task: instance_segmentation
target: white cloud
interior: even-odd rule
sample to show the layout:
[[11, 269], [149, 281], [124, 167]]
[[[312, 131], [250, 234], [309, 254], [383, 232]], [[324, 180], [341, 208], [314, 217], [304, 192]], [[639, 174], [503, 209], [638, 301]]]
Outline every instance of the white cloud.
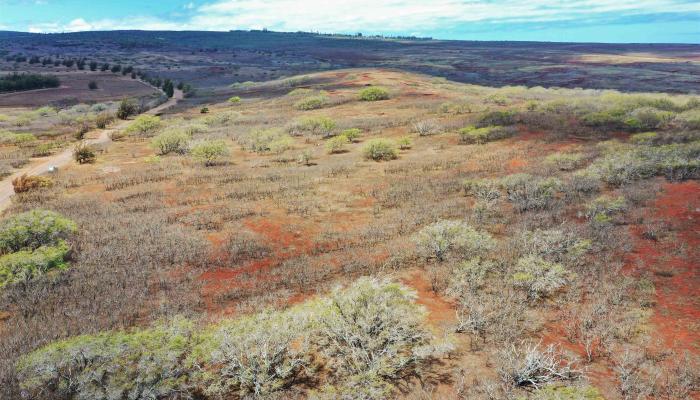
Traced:
[[182, 22], [168, 21], [152, 17], [139, 16], [120, 19], [104, 19], [91, 22], [81, 18], [75, 19], [66, 24], [36, 24], [30, 27], [30, 31], [52, 32], [61, 31], [125, 29], [164, 30], [190, 29], [203, 30], [254, 29], [266, 28], [283, 31], [361, 32], [433, 32], [469, 23], [507, 23], [591, 21], [601, 18], [639, 16], [657, 13], [670, 13], [679, 14], [700, 12], [700, 2], [691, 2], [680, 0], [531, 0], [527, 2], [516, 0], [493, 1], [489, 0], [314, 0], [217, 0], [197, 7], [192, 1], [183, 7], [193, 11], [193, 16]]

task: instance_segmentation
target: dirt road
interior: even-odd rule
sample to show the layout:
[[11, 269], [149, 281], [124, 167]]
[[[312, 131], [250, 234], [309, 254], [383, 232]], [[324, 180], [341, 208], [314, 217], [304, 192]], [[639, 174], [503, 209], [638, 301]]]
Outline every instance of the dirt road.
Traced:
[[[4, 210], [10, 203], [11, 198], [14, 193], [12, 180], [23, 175], [40, 175], [48, 172], [49, 167], [53, 166], [58, 167], [65, 166], [73, 161], [73, 149], [72, 146], [59, 153], [46, 157], [32, 159], [28, 165], [0, 181], [0, 212]], [[97, 132], [98, 137], [86, 139], [86, 143], [94, 145], [100, 145], [110, 142], [110, 133], [125, 128], [131, 121], [120, 121], [105, 129], [89, 132], [88, 136]], [[174, 96], [164, 103], [144, 113], [153, 115], [157, 114], [174, 105], [183, 98], [183, 92], [179, 90], [175, 90]]]

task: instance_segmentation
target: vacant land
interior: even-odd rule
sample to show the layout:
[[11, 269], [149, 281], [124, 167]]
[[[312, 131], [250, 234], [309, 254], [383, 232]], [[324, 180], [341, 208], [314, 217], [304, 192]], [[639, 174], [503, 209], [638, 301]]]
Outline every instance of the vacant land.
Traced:
[[[444, 77], [454, 81], [491, 86], [518, 85], [552, 87], [608, 89], [636, 92], [699, 93], [700, 81], [697, 73], [700, 61], [700, 45], [503, 42], [487, 42], [387, 39], [319, 35], [310, 33], [288, 33], [253, 31], [213, 32], [161, 32], [121, 31], [117, 32], [89, 32], [58, 34], [39, 34], [0, 32], [0, 51], [29, 60], [33, 57], [67, 57], [93, 59], [101, 63], [129, 65], [148, 73], [190, 83], [203, 90], [212, 89], [235, 82], [262, 81], [316, 71], [357, 67], [394, 68]], [[12, 60], [1, 69], [10, 69], [15, 66]], [[17, 67], [26, 68], [26, 61]]]
[[[157, 93], [156, 89], [141, 81], [110, 73], [90, 72], [68, 72], [62, 71], [51, 74], [59, 79], [61, 86], [54, 88], [39, 89], [12, 93], [0, 93], [0, 107], [39, 107], [49, 105], [73, 105], [79, 103], [96, 103], [110, 101], [117, 101], [126, 97], [145, 97]], [[90, 82], [95, 82], [97, 86], [94, 90], [89, 87]]]
[[64, 168], [51, 176], [51, 182], [17, 194], [0, 225], [0, 339], [2, 396], [40, 398], [232, 398], [597, 399], [690, 398], [698, 395], [698, 261], [700, 98], [695, 96], [574, 89], [478, 86], [388, 69], [359, 68], [317, 73], [258, 83], [222, 85], [199, 94], [159, 118], [141, 115], [111, 136], [113, 141], [89, 162]]

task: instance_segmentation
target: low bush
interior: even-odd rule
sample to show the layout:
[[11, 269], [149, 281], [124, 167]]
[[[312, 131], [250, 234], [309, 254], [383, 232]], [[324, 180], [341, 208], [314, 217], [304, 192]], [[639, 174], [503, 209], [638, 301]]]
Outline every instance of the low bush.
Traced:
[[327, 311], [320, 314], [318, 333], [313, 336], [331, 369], [335, 381], [341, 384], [340, 392], [357, 395], [371, 393], [375, 395], [366, 398], [390, 398], [395, 388], [395, 383], [414, 375], [440, 351], [431, 345], [432, 336], [423, 324], [425, 313], [424, 309], [415, 303], [416, 294], [404, 286], [386, 281], [362, 278], [344, 290], [335, 290], [323, 304]]
[[341, 136], [345, 136], [350, 142], [356, 142], [359, 138], [361, 136], [362, 132], [360, 129], [356, 128], [351, 128], [345, 130], [340, 133]]
[[428, 136], [440, 133], [441, 129], [438, 123], [434, 120], [424, 120], [422, 121], [417, 121], [412, 124], [412, 131], [419, 134], [419, 136]]
[[298, 110], [305, 111], [319, 109], [323, 107], [327, 104], [328, 100], [327, 96], [321, 95], [316, 95], [318, 96], [313, 96], [302, 99], [296, 102], [293, 106]]
[[64, 241], [60, 241], [54, 246], [43, 246], [33, 250], [24, 250], [11, 253], [0, 256], [0, 288], [10, 284], [14, 284], [22, 282], [26, 283], [41, 275], [45, 274], [52, 270], [62, 270], [68, 268], [68, 263], [65, 261], [69, 250], [68, 246]]
[[376, 101], [389, 99], [390, 96], [388, 91], [381, 87], [368, 87], [361, 90], [359, 94], [360, 100], [365, 101]]
[[463, 182], [463, 187], [467, 196], [473, 196], [483, 201], [493, 201], [501, 197], [498, 181], [491, 179], [470, 179]]
[[98, 86], [96, 82], [94, 81], [90, 81], [88, 84], [88, 88], [91, 90], [95, 90], [98, 89]]
[[461, 129], [458, 131], [461, 143], [468, 144], [481, 144], [513, 136], [518, 132], [514, 127], [492, 126], [478, 128], [474, 126], [470, 126]]
[[595, 161], [589, 168], [593, 172], [600, 175], [601, 179], [610, 185], [617, 186], [625, 185], [637, 180], [649, 178], [658, 175], [663, 175], [672, 180], [680, 180], [697, 178], [700, 174], [700, 140], [688, 143], [677, 143], [659, 146], [640, 146], [617, 144], [610, 145], [605, 150], [604, 156]]
[[413, 143], [412, 139], [408, 136], [405, 136], [398, 139], [397, 142], [399, 149], [404, 150], [410, 149], [411, 148]]
[[545, 164], [552, 166], [562, 171], [569, 171], [573, 170], [577, 168], [581, 165], [584, 160], [584, 155], [577, 153], [553, 153], [555, 154], [548, 155], [545, 159]]
[[196, 352], [205, 354], [198, 362], [217, 367], [212, 373], [204, 376], [204, 393], [213, 398], [228, 398], [232, 394], [244, 399], [248, 396], [264, 397], [288, 388], [305, 373], [311, 372], [312, 358], [307, 345], [295, 346], [294, 343], [304, 343], [304, 336], [309, 333], [303, 317], [296, 312], [274, 312], [266, 311], [253, 316], [230, 321], [224, 321], [212, 329], [204, 338], [204, 344]]
[[171, 153], [183, 154], [187, 152], [191, 136], [184, 132], [175, 130], [161, 133], [152, 139], [151, 146], [156, 150], [159, 155], [165, 155]]
[[194, 158], [206, 166], [212, 166], [222, 161], [223, 158], [229, 155], [229, 149], [225, 142], [220, 140], [216, 140], [212, 141], [206, 141], [195, 144], [191, 149], [191, 153]]
[[32, 149], [31, 157], [45, 157], [51, 155], [54, 147], [51, 143], [42, 143]]
[[398, 157], [394, 143], [386, 139], [377, 138], [369, 140], [363, 147], [363, 154], [364, 158], [376, 161], [387, 161], [395, 159]]
[[49, 187], [53, 184], [53, 180], [47, 177], [30, 175], [24, 174], [12, 180], [13, 189], [15, 193], [25, 193], [38, 188], [42, 188]]
[[326, 151], [331, 154], [341, 153], [345, 151], [345, 147], [349, 142], [348, 137], [341, 135], [328, 139], [325, 144]]
[[517, 113], [513, 111], [491, 111], [481, 116], [476, 124], [476, 128], [481, 128], [491, 126], [507, 126], [514, 125], [517, 121]]
[[94, 162], [96, 158], [95, 150], [92, 146], [84, 142], [80, 142], [74, 147], [73, 154], [73, 159], [80, 164], [85, 164]]
[[413, 236], [413, 241], [416, 245], [418, 253], [427, 259], [433, 258], [439, 261], [443, 261], [451, 256], [455, 256], [459, 258], [471, 258], [482, 255], [495, 246], [495, 240], [487, 233], [478, 231], [465, 222], [450, 220], [443, 220], [427, 226], [422, 229]]
[[569, 275], [568, 271], [560, 264], [549, 262], [538, 256], [534, 255], [528, 255], [518, 260], [512, 278], [514, 285], [524, 289], [527, 293], [529, 298], [534, 300], [543, 297], [549, 296], [562, 287], [567, 283]]
[[22, 389], [37, 399], [110, 399], [177, 398], [190, 392], [195, 366], [188, 357], [199, 339], [192, 323], [184, 320], [177, 320], [170, 324], [142, 330], [136, 329], [129, 332], [106, 332], [95, 335], [79, 336], [50, 344], [22, 358], [17, 367]]
[[296, 136], [306, 134], [319, 135], [325, 138], [332, 136], [336, 127], [336, 122], [330, 118], [321, 116], [317, 117], [304, 117], [294, 122], [288, 129], [289, 134]]
[[280, 154], [292, 147], [293, 143], [292, 137], [277, 129], [260, 129], [252, 132], [245, 138], [244, 143], [245, 146], [248, 150], [260, 153], [270, 152], [276, 154]]
[[0, 131], [0, 143], [5, 144], [10, 144], [18, 146], [25, 146], [29, 145], [33, 143], [37, 140], [33, 134], [27, 133], [15, 133], [8, 131]]
[[509, 387], [529, 387], [540, 388], [547, 384], [559, 381], [568, 381], [577, 379], [583, 375], [575, 366], [572, 361], [564, 357], [560, 350], [553, 345], [550, 345], [544, 349], [540, 349], [539, 345], [528, 345], [524, 342], [518, 345], [512, 344], [500, 352], [497, 362], [499, 374], [504, 383]]
[[0, 253], [5, 254], [25, 250], [34, 250], [44, 246], [55, 246], [60, 242], [66, 239], [78, 229], [75, 222], [55, 212], [47, 210], [36, 209], [7, 218], [0, 223]]
[[598, 223], [606, 223], [611, 222], [614, 215], [623, 212], [627, 207], [627, 202], [623, 196], [613, 197], [606, 195], [604, 195], [597, 198], [587, 205], [585, 215], [589, 220]]
[[153, 134], [162, 127], [162, 123], [160, 117], [156, 116], [146, 115], [140, 115], [127, 127], [126, 132], [127, 134], [132, 135], [149, 136]]
[[100, 129], [104, 129], [110, 124], [114, 121], [114, 117], [112, 114], [105, 112], [101, 112], [95, 117], [95, 121], [96, 127]]
[[117, 118], [124, 120], [128, 119], [129, 117], [138, 113], [138, 106], [132, 101], [127, 99], [123, 99], [120, 103], [116, 114]]
[[515, 209], [519, 212], [523, 212], [531, 210], [543, 210], [549, 208], [555, 199], [555, 194], [562, 188], [562, 183], [556, 178], [544, 178], [522, 173], [510, 175], [502, 178], [499, 183], [502, 188], [506, 190], [508, 200], [512, 203]]
[[[16, 367], [21, 389], [34, 399], [75, 398], [79, 399], [108, 398], [286, 398], [284, 391], [315, 378], [325, 380], [322, 393], [375, 393], [374, 399], [392, 397], [400, 383], [424, 369], [444, 350], [433, 344], [432, 334], [423, 326], [425, 310], [415, 303], [416, 294], [402, 285], [363, 277], [345, 289], [338, 288], [327, 297], [308, 301], [285, 311], [267, 311], [236, 319], [227, 319], [203, 329], [181, 318], [149, 328], [84, 335], [48, 344], [22, 357]], [[332, 372], [324, 376], [313, 373], [321, 366]]]
[[228, 102], [232, 104], [237, 104], [241, 103], [242, 100], [241, 99], [239, 96], [233, 96], [228, 99]]

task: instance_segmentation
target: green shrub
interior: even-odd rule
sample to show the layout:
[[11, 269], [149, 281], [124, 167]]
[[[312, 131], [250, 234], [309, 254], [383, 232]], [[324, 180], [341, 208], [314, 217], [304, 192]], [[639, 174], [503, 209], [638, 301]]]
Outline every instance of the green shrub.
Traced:
[[6, 219], [0, 223], [0, 252], [3, 254], [20, 251], [27, 250], [31, 251], [43, 246], [56, 246], [60, 241], [64, 240], [70, 235], [76, 232], [77, 227], [74, 222], [55, 212], [46, 210], [36, 209], [13, 216]]
[[228, 102], [233, 104], [237, 104], [241, 103], [241, 98], [238, 96], [233, 96], [228, 99]]
[[359, 96], [360, 100], [365, 101], [376, 101], [389, 99], [389, 92], [384, 88], [374, 86], [376, 87], [369, 87], [365, 88], [360, 91]]
[[416, 294], [404, 286], [386, 281], [362, 278], [343, 290], [337, 289], [323, 303], [327, 311], [320, 314], [318, 331], [314, 339], [328, 363], [334, 380], [341, 385], [340, 391], [351, 394], [354, 399], [359, 394], [373, 393], [373, 397], [361, 397], [379, 399], [390, 398], [397, 382], [413, 375], [433, 359], [439, 351], [431, 345], [431, 335], [423, 325], [425, 310], [415, 303]]
[[538, 389], [533, 392], [531, 400], [604, 400], [604, 398], [595, 387], [587, 386], [583, 387], [573, 386], [549, 385]]
[[665, 125], [673, 119], [674, 113], [666, 111], [661, 111], [651, 107], [641, 107], [643, 108], [638, 108], [628, 113], [625, 123], [626, 129], [633, 131], [641, 131], [657, 129]]
[[598, 192], [601, 186], [601, 178], [599, 174], [587, 169], [587, 170], [578, 171], [572, 174], [567, 184], [566, 193], [570, 192], [588, 194]]
[[351, 128], [345, 130], [340, 133], [341, 136], [345, 136], [350, 142], [356, 142], [359, 137], [360, 137], [362, 132], [360, 129], [356, 128]]
[[126, 128], [126, 133], [130, 135], [136, 134], [137, 135], [147, 136], [151, 135], [160, 128], [161, 128], [162, 124], [160, 117], [156, 116], [148, 115], [140, 115]]
[[643, 133], [639, 133], [635, 134], [630, 137], [630, 142], [635, 144], [648, 145], [654, 144], [659, 137], [659, 135], [655, 132], [645, 132]]
[[397, 142], [399, 149], [404, 150], [410, 149], [412, 146], [412, 140], [409, 136], [405, 136], [400, 138], [399, 138]]
[[544, 210], [551, 206], [557, 192], [561, 190], [562, 184], [557, 178], [543, 178], [534, 176], [527, 174], [514, 174], [501, 178], [500, 185], [507, 193], [507, 198], [518, 212], [522, 212], [530, 210]]
[[492, 126], [477, 128], [474, 126], [469, 126], [459, 130], [460, 140], [462, 143], [469, 144], [480, 144], [513, 136], [518, 132], [514, 127]]
[[484, 232], [479, 232], [463, 221], [444, 220], [432, 224], [425, 227], [413, 236], [413, 241], [416, 245], [419, 254], [426, 258], [434, 258], [439, 261], [443, 261], [452, 254], [460, 258], [471, 258], [482, 255], [487, 251], [494, 247], [495, 242], [489, 234]]
[[310, 110], [319, 109], [326, 105], [328, 101], [327, 96], [321, 95], [309, 97], [300, 100], [295, 103], [294, 106], [297, 110], [305, 111]]
[[159, 155], [165, 155], [171, 153], [183, 154], [187, 152], [189, 141], [191, 137], [187, 133], [180, 131], [168, 131], [170, 132], [165, 132], [158, 135], [151, 141], [151, 146], [156, 150]]
[[51, 155], [53, 149], [53, 145], [50, 143], [42, 143], [32, 149], [32, 157], [45, 157]]
[[49, 106], [44, 106], [39, 108], [34, 111], [37, 115], [44, 117], [56, 114], [58, 112], [56, 108]]
[[212, 166], [219, 162], [225, 157], [229, 155], [229, 150], [225, 142], [221, 140], [216, 140], [214, 141], [208, 141], [200, 142], [194, 145], [191, 150], [191, 153], [194, 158], [206, 166]]
[[529, 299], [536, 299], [550, 295], [567, 283], [569, 274], [568, 272], [561, 264], [548, 262], [540, 257], [533, 255], [528, 255], [518, 260], [512, 277], [514, 285], [526, 289]]
[[116, 114], [117, 118], [125, 120], [131, 116], [138, 113], [138, 107], [133, 101], [126, 99], [121, 101]]
[[284, 390], [317, 377], [315, 358], [329, 371], [325, 379], [345, 394], [374, 393], [376, 398], [391, 398], [400, 382], [414, 376], [448, 348], [434, 345], [430, 332], [424, 326], [425, 309], [415, 303], [416, 293], [399, 284], [362, 277], [344, 289], [335, 289], [329, 297], [311, 300], [285, 311], [267, 311], [236, 319], [226, 319], [203, 330], [184, 318], [149, 328], [84, 335], [48, 344], [22, 357], [16, 366], [20, 386], [30, 398], [43, 399], [70, 398], [81, 399], [286, 398]]
[[499, 189], [499, 185], [497, 181], [492, 179], [471, 179], [463, 181], [463, 187], [467, 196], [473, 196], [483, 201], [493, 201], [497, 199], [501, 196]]
[[93, 147], [84, 142], [80, 142], [74, 147], [73, 154], [73, 159], [80, 164], [85, 164], [94, 162], [96, 158], [96, 155]]
[[209, 330], [201, 347], [196, 352], [204, 355], [199, 361], [216, 367], [213, 373], [205, 375], [204, 384], [204, 393], [213, 398], [229, 398], [233, 393], [237, 398], [258, 397], [265, 397], [289, 387], [305, 373], [311, 372], [311, 353], [306, 345], [295, 346], [295, 343], [304, 343], [309, 329], [299, 311], [293, 309], [286, 312], [265, 311], [249, 317], [223, 322]]
[[319, 135], [325, 138], [332, 136], [336, 127], [335, 121], [327, 117], [319, 116], [321, 117], [305, 117], [298, 120], [291, 125], [288, 129], [290, 134], [296, 136], [304, 134]]
[[616, 186], [627, 184], [634, 181], [658, 175], [664, 175], [671, 180], [680, 180], [697, 178], [700, 174], [700, 141], [681, 143], [658, 146], [633, 146], [618, 144], [611, 146], [605, 150], [605, 155], [597, 160], [589, 167], [591, 171], [601, 176], [602, 180], [609, 184]]
[[604, 195], [597, 198], [587, 205], [585, 215], [588, 219], [597, 223], [606, 223], [611, 222], [613, 215], [623, 212], [627, 208], [626, 199], [622, 196], [612, 197]]
[[194, 393], [190, 392], [196, 367], [188, 358], [199, 337], [191, 321], [177, 320], [170, 324], [147, 329], [136, 329], [129, 332], [106, 332], [95, 335], [84, 335], [52, 343], [23, 357], [17, 365], [18, 376], [21, 382], [21, 388], [37, 399], [139, 399], [190, 398]]
[[63, 241], [59, 241], [55, 246], [42, 246], [33, 250], [24, 250], [11, 253], [0, 256], [0, 288], [6, 285], [29, 281], [52, 270], [60, 270], [65, 269], [69, 266], [65, 260], [69, 250], [68, 245]]
[[564, 171], [570, 171], [575, 169], [579, 167], [584, 160], [584, 155], [577, 153], [553, 153], [555, 154], [548, 155], [545, 159], [545, 163], [558, 169]]
[[386, 139], [377, 138], [369, 140], [363, 147], [363, 154], [364, 158], [376, 161], [387, 161], [395, 159], [398, 157], [394, 143]]
[[345, 146], [349, 143], [348, 137], [341, 135], [334, 137], [327, 140], [325, 145], [326, 151], [330, 154], [334, 154], [343, 152], [345, 150]]
[[10, 144], [25, 147], [34, 143], [37, 139], [33, 134], [29, 133], [15, 133], [8, 131], [1, 130], [0, 133], [0, 143], [5, 144]]
[[697, 109], [693, 110], [689, 110], [676, 115], [673, 121], [674, 125], [675, 125], [682, 129], [691, 130], [700, 130], [700, 110]]
[[105, 112], [100, 112], [95, 118], [95, 123], [97, 128], [101, 129], [105, 129], [108, 125], [114, 121], [114, 117], [112, 114]]
[[288, 135], [277, 129], [266, 129], [264, 130], [258, 130], [251, 132], [245, 140], [245, 146], [248, 150], [260, 153], [270, 152], [276, 154], [280, 154], [289, 149], [293, 143], [293, 139]]
[[287, 94], [288, 96], [292, 97], [296, 97], [309, 95], [315, 92], [311, 89], [307, 88], [295, 88]]
[[477, 128], [481, 128], [491, 126], [507, 126], [514, 125], [517, 121], [517, 113], [513, 111], [490, 111], [479, 118], [479, 119], [476, 125]]

